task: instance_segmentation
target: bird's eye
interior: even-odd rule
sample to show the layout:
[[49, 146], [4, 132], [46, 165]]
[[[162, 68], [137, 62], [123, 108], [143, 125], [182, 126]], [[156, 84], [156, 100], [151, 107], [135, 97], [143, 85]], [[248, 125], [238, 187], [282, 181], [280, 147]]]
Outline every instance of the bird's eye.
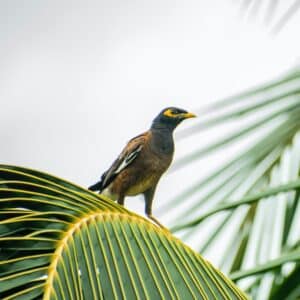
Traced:
[[179, 114], [180, 113], [177, 109], [173, 109], [172, 112], [174, 114]]

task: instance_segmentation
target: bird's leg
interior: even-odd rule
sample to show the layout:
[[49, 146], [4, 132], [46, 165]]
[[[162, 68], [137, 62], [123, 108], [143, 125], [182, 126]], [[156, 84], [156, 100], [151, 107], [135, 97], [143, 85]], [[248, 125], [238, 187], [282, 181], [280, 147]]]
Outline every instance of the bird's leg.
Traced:
[[152, 214], [152, 203], [154, 196], [155, 191], [155, 187], [153, 187], [144, 192], [145, 202], [145, 213], [149, 219], [150, 219], [155, 222], [158, 226], [166, 230], [169, 230], [161, 224]]
[[120, 195], [117, 200], [117, 203], [123, 206], [124, 206], [124, 196], [122, 195]]

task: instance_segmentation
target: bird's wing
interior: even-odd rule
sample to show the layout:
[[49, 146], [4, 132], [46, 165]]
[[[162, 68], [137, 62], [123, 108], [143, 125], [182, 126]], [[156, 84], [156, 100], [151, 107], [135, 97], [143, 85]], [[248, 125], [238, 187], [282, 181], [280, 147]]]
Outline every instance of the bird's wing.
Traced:
[[107, 171], [103, 174], [101, 178], [101, 182], [102, 190], [106, 188], [114, 179], [118, 174], [134, 161], [139, 154], [143, 148], [149, 137], [149, 133], [147, 132], [146, 132], [130, 140], [126, 146], [118, 157]]

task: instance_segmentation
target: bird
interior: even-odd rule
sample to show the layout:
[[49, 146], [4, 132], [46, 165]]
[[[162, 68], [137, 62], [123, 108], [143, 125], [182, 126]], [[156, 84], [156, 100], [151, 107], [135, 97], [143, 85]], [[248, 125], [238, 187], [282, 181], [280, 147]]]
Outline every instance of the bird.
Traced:
[[196, 115], [183, 109], [175, 107], [167, 107], [160, 112], [154, 119], [149, 130], [131, 139], [126, 145], [119, 155], [106, 172], [104, 172], [99, 181], [89, 187], [89, 190], [105, 195], [119, 204], [124, 206], [124, 198], [128, 196], [135, 196], [139, 194], [143, 194], [145, 202], [145, 212], [146, 216], [160, 227], [165, 228], [152, 214], [152, 204], [156, 188], [161, 177], [169, 167], [173, 159], [174, 151], [174, 142], [173, 133], [176, 127], [184, 120], [196, 117]]

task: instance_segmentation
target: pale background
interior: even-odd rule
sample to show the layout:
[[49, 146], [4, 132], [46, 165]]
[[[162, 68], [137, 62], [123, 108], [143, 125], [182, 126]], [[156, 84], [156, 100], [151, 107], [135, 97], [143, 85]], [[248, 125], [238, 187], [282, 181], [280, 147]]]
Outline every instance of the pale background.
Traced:
[[[0, 162], [30, 167], [48, 172], [85, 186], [94, 183], [116, 157], [129, 139], [147, 129], [155, 115], [166, 106], [177, 106], [196, 112], [203, 106], [278, 76], [299, 63], [300, 44], [299, 39], [300, 23], [299, 12], [277, 35], [270, 33], [273, 24], [265, 24], [264, 13], [256, 15], [254, 9], [245, 14], [238, 1], [220, 0], [177, 1], [173, 0], [129, 1], [122, 0], [104, 1], [29, 0], [25, 1], [0, 0], [0, 139]], [[200, 161], [196, 168], [183, 169], [178, 176], [166, 176], [159, 185], [154, 204], [154, 213], [160, 214], [156, 205], [185, 187], [198, 170], [203, 175], [211, 166], [209, 161]], [[191, 148], [206, 142], [195, 137], [177, 143], [176, 160]], [[143, 213], [143, 202], [139, 199], [128, 199], [129, 208]], [[190, 120], [179, 127], [186, 128], [196, 121]], [[167, 223], [167, 219], [160, 220]]]

